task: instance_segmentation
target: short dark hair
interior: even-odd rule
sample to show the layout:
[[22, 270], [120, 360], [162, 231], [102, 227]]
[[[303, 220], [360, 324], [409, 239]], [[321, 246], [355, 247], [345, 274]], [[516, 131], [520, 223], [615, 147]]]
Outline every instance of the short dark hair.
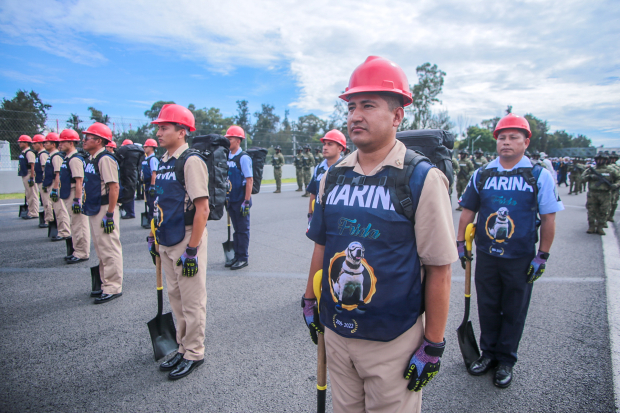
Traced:
[[403, 98], [399, 95], [393, 93], [385, 92], [379, 92], [378, 94], [386, 101], [390, 110], [393, 111], [393, 110], [404, 106]]
[[189, 135], [189, 133], [190, 131], [188, 127], [184, 125], [182, 125], [178, 123], [172, 123], [175, 129], [175, 131], [179, 131], [183, 129], [186, 131], [185, 138], [186, 142]]

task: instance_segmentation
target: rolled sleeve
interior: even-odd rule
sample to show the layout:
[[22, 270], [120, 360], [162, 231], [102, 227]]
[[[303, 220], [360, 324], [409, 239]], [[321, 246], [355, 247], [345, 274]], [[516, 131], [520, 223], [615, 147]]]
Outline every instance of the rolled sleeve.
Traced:
[[32, 164], [35, 163], [36, 159], [36, 157], [34, 153], [32, 152], [27, 152], [25, 156], [28, 164]]
[[208, 171], [205, 163], [199, 156], [191, 156], [187, 158], [184, 167], [184, 171], [186, 190], [190, 199], [192, 202], [196, 199], [209, 196], [208, 185]]
[[455, 262], [458, 258], [451, 206], [448, 191], [449, 184], [447, 179], [439, 169], [431, 168], [428, 173], [422, 190], [415, 217], [415, 232], [418, 254], [422, 264], [436, 266], [447, 265]]
[[559, 212], [565, 209], [562, 202], [559, 197], [553, 176], [547, 169], [543, 169], [540, 175], [537, 183], [539, 191], [538, 192], [538, 198], [539, 212], [541, 215]]
[[83, 161], [79, 158], [75, 157], [72, 157], [69, 161], [69, 165], [71, 172], [73, 178], [83, 178], [84, 176], [84, 165]]
[[241, 157], [239, 161], [244, 178], [249, 178], [253, 177], [253, 169], [252, 160], [249, 156], [245, 156], [245, 155]]
[[109, 183], [118, 183], [118, 170], [117, 163], [109, 156], [103, 156], [100, 160], [98, 165], [102, 182], [106, 184]]

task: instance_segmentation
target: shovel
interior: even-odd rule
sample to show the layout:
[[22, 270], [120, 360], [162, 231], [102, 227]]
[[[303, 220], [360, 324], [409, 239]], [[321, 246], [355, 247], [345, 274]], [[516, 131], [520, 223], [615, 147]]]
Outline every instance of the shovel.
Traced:
[[227, 216], [228, 236], [228, 240], [222, 244], [225, 256], [226, 262], [227, 265], [231, 263], [233, 260], [235, 256], [234, 245], [232, 241], [231, 240], [231, 227], [230, 216], [227, 210]]
[[[158, 360], [178, 349], [178, 345], [176, 339], [176, 329], [174, 323], [173, 318], [171, 313], [162, 314], [163, 306], [163, 284], [160, 256], [156, 256], [157, 287], [158, 311], [156, 317], [147, 323], [150, 334], [153, 347], [155, 360]], [[156, 243], [156, 249], [159, 253], [159, 247]]]
[[141, 213], [141, 226], [146, 229], [150, 228], [150, 225], [148, 217], [147, 206], [147, 202], [145, 202], [145, 209], [143, 213]]
[[[472, 324], [469, 319], [470, 309], [471, 285], [471, 261], [467, 260], [466, 264], [465, 287], [465, 308], [463, 321], [457, 330], [458, 341], [464, 362], [467, 368], [480, 357], [480, 353], [474, 333]], [[472, 243], [475, 233], [475, 225], [471, 223], [467, 226], [465, 234], [466, 248], [466, 254], [471, 258]]]
[[[325, 413], [326, 400], [327, 378], [326, 353], [325, 347], [324, 334], [317, 333], [317, 409], [317, 413]], [[318, 270], [313, 279], [313, 288], [317, 302], [317, 310], [319, 306], [321, 295], [322, 270]]]

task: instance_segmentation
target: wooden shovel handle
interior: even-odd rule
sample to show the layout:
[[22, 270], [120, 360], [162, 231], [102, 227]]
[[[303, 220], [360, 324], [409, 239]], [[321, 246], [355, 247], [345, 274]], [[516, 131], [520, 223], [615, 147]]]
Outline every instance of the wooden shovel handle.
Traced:
[[[161, 264], [161, 260], [160, 256], [156, 256], [156, 264], [157, 286], [157, 290], [162, 290], [163, 288], [163, 282]], [[155, 243], [155, 248], [158, 253], [159, 253], [159, 245]]]

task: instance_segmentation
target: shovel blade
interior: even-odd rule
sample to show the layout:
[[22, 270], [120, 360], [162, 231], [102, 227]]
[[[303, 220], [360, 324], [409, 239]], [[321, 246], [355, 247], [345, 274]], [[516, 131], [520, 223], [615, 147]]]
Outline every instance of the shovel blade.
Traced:
[[148, 218], [148, 214], [146, 212], [142, 212], [144, 213], [141, 213], [141, 226], [146, 228], [147, 227], [151, 228], [150, 227], [150, 223]]
[[466, 323], [461, 324], [457, 330], [458, 341], [459, 345], [463, 358], [465, 364], [467, 368], [475, 361], [480, 357], [480, 352], [476, 340], [474, 333], [473, 328], [471, 321], [467, 321]]
[[235, 257], [234, 246], [232, 241], [227, 241], [222, 244], [225, 256], [226, 262], [227, 263], [231, 262], [234, 258]]
[[54, 220], [49, 222], [48, 231], [48, 237], [50, 238], [55, 237], [59, 234], [58, 233], [57, 223], [55, 219]]
[[26, 217], [28, 213], [28, 206], [27, 204], [23, 204], [19, 206], [19, 217], [22, 218]]
[[176, 341], [176, 327], [175, 329], [173, 318], [171, 313], [167, 313], [160, 316], [157, 316], [147, 323], [150, 334], [153, 347], [155, 360], [158, 360], [178, 349], [178, 345]]

